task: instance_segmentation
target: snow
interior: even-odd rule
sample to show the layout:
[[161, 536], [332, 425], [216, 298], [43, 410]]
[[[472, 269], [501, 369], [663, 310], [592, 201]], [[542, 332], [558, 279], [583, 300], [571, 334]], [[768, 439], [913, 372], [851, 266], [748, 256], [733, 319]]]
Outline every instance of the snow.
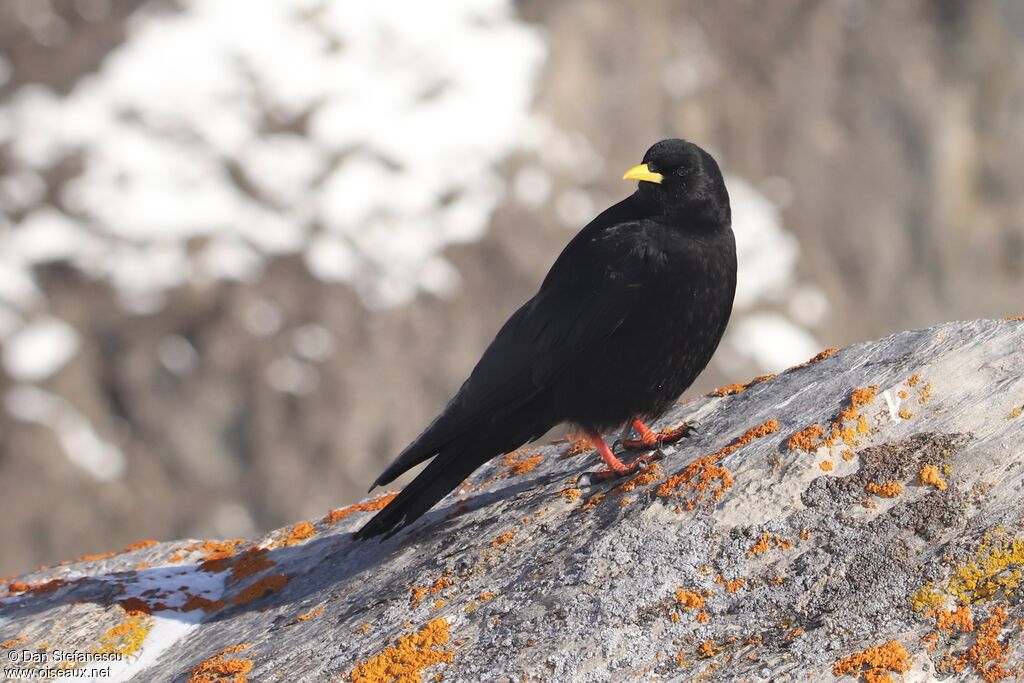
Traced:
[[[731, 175], [726, 177], [731, 202], [739, 271], [733, 316], [717, 359], [727, 370], [734, 371], [735, 361], [745, 359], [755, 364], [760, 372], [777, 372], [804, 360], [821, 350], [822, 345], [808, 329], [823, 322], [829, 311], [828, 299], [819, 288], [799, 281], [797, 270], [800, 246], [794, 236], [784, 228], [779, 206], [744, 178]], [[766, 185], [779, 201], [791, 200], [791, 187], [785, 179], [773, 176]], [[786, 303], [784, 312], [772, 308]]]
[[223, 597], [228, 572], [212, 573], [198, 570], [194, 564], [143, 569], [130, 576], [94, 577], [103, 580], [114, 581], [123, 585], [125, 590], [120, 599], [138, 598], [150, 603], [161, 602], [171, 610], [154, 610], [149, 618], [152, 622], [140, 650], [120, 662], [112, 662], [110, 676], [96, 680], [111, 681], [128, 681], [157, 662], [161, 655], [196, 628], [208, 616], [201, 608], [185, 612], [175, 610], [184, 605], [191, 595], [214, 601]]
[[821, 350], [821, 344], [808, 332], [787, 318], [777, 313], [767, 312], [740, 316], [732, 322], [728, 342], [736, 351], [752, 359], [762, 368], [769, 371], [778, 371], [806, 360]]
[[[170, 290], [192, 282], [257, 280], [267, 260], [282, 254], [301, 254], [311, 273], [324, 281], [350, 283], [370, 307], [402, 305], [422, 291], [447, 296], [460, 284], [458, 274], [442, 254], [448, 244], [480, 239], [506, 190], [496, 167], [522, 144], [538, 74], [547, 53], [539, 30], [518, 20], [511, 0], [463, 0], [446, 4], [445, 11], [411, 0], [383, 5], [307, 0], [250, 3], [243, 0], [184, 0], [176, 12], [145, 6], [129, 20], [127, 39], [64, 97], [37, 83], [19, 86], [0, 107], [0, 141], [9, 147], [8, 162], [0, 173], [0, 218], [0, 238], [0, 300], [20, 315], [4, 315], [5, 333], [17, 339], [19, 325], [46, 310], [32, 271], [38, 264], [62, 260], [113, 286], [125, 310], [140, 315], [160, 311]], [[27, 354], [25, 344], [5, 353], [21, 381], [51, 373], [74, 347], [67, 326], [55, 321], [47, 329], [49, 345]], [[58, 18], [45, 3], [20, 3], [21, 19], [43, 41], [62, 41]], [[48, 195], [44, 177], [70, 158], [82, 169], [62, 187], [56, 202]], [[285, 364], [270, 373], [292, 389], [309, 386], [310, 374]], [[111, 11], [110, 0], [76, 0], [75, 8], [85, 20], [99, 20]], [[10, 64], [2, 61], [0, 80], [9, 78]]]
[[36, 320], [22, 328], [5, 341], [3, 349], [3, 364], [8, 375], [19, 381], [39, 381], [44, 380], [54, 374], [74, 356], [79, 344], [78, 335], [71, 326], [55, 318], [44, 318]]
[[[131, 23], [128, 40], [108, 56], [97, 73], [84, 79], [64, 98], [39, 85], [19, 87], [8, 104], [15, 169], [1, 178], [0, 209], [32, 205], [40, 199], [37, 174], [76, 154], [81, 156], [82, 172], [67, 184], [60, 213], [65, 222], [96, 234], [106, 246], [92, 262], [92, 273], [116, 284], [131, 310], [149, 310], [162, 304], [157, 294], [195, 277], [249, 279], [258, 276], [260, 261], [281, 252], [303, 251], [314, 275], [355, 284], [372, 306], [403, 304], [422, 289], [442, 292], [434, 260], [448, 243], [479, 238], [504, 193], [495, 166], [519, 146], [545, 50], [538, 30], [519, 21], [509, 0], [448, 3], [444, 11], [410, 0], [382, 5], [305, 0], [253, 3], [236, 0], [190, 0], [177, 12], [140, 11]], [[178, 252], [186, 239], [225, 236], [204, 252], [167, 259], [152, 283], [139, 275], [151, 266], [155, 249], [165, 256]], [[95, 0], [81, 4], [82, 16], [100, 16], [110, 9]], [[346, 239], [312, 240], [315, 226]], [[82, 246], [72, 240], [63, 256], [73, 258]], [[325, 245], [341, 265], [319, 255]], [[247, 30], [236, 30], [243, 14]]]
[[5, 407], [11, 416], [22, 421], [37, 423], [54, 431], [57, 439], [68, 461], [99, 482], [114, 480], [122, 475], [126, 466], [125, 457], [118, 447], [102, 438], [89, 419], [76, 410], [68, 401], [56, 395], [29, 385], [19, 385], [9, 389], [4, 396]]

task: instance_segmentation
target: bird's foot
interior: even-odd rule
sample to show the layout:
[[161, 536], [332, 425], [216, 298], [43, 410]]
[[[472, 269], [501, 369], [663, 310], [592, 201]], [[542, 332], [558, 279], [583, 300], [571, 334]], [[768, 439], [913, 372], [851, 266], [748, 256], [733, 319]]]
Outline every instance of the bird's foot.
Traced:
[[636, 439], [625, 439], [621, 441], [623, 448], [636, 449], [658, 448], [664, 445], [673, 443], [698, 432], [695, 424], [683, 423], [677, 427], [659, 432], [655, 432], [638, 419], [633, 421], [633, 427], [640, 438]]
[[595, 472], [584, 473], [577, 481], [577, 486], [591, 486], [596, 484], [614, 480], [645, 470], [654, 462], [665, 458], [663, 451], [656, 450], [640, 456], [627, 464], [619, 461], [620, 467], [611, 466]]

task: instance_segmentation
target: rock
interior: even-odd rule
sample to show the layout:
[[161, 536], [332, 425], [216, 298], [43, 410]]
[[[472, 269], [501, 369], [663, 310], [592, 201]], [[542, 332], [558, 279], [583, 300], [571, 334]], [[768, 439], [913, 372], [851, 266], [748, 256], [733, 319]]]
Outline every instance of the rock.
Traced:
[[385, 542], [353, 543], [351, 536], [386, 496], [287, 527], [257, 540], [146, 542], [111, 556], [85, 559], [0, 582], [0, 639], [11, 661], [37, 651], [63, 652], [120, 654], [120, 661], [80, 663], [79, 667], [110, 667], [108, 680], [168, 681], [267, 680], [623, 681], [628, 680], [784, 681], [791, 680], [1000, 680], [1024, 672], [1023, 531], [1024, 321], [955, 322], [826, 353], [777, 376], [680, 404], [658, 424], [698, 423], [700, 433], [665, 451], [666, 458], [632, 479], [584, 489], [575, 479], [597, 463], [585, 444], [563, 442], [523, 450], [492, 462], [414, 525]]

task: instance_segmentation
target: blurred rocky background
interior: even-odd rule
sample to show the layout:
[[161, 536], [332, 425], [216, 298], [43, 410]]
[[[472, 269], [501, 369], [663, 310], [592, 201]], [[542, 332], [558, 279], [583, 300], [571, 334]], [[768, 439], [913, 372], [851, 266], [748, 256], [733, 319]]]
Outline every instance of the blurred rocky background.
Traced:
[[442, 408], [507, 315], [532, 293], [563, 244], [595, 213], [633, 190], [617, 179], [657, 138], [684, 136], [712, 150], [727, 173], [742, 262], [734, 321], [715, 361], [692, 393], [797, 363], [821, 349], [945, 320], [1021, 313], [1024, 286], [1024, 4], [992, 0], [882, 3], [859, 0], [736, 2], [470, 0], [437, 5], [410, 0], [383, 5], [325, 0], [4, 0], [0, 13], [0, 574], [152, 538], [250, 535], [360, 498], [378, 470]]

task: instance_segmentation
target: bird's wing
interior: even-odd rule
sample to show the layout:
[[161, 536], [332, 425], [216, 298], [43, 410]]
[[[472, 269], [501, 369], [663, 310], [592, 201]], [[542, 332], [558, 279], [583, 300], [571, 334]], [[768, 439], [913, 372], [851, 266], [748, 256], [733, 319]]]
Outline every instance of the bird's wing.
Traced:
[[[587, 345], [611, 335], [624, 323], [643, 292], [644, 277], [665, 258], [645, 235], [646, 225], [635, 221], [607, 226], [588, 226], [570, 242], [552, 267], [539, 292], [511, 316], [493, 340], [462, 387], [441, 414], [395, 460], [378, 479], [375, 485], [388, 483], [403, 472], [437, 453], [444, 445], [474, 429], [492, 426], [541, 394]], [[535, 438], [554, 425], [541, 420], [537, 423]]]

